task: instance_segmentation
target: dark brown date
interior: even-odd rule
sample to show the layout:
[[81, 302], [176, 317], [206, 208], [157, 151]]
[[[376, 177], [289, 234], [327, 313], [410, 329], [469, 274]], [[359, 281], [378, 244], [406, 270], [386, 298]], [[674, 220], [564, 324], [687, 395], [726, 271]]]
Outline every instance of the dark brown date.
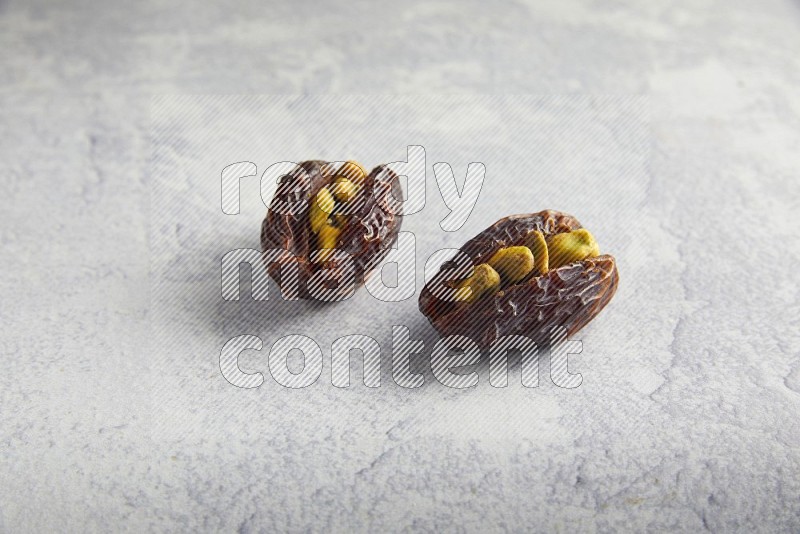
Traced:
[[[319, 271], [326, 270], [324, 285], [331, 289], [338, 284], [350, 284], [353, 289], [363, 284], [365, 274], [378, 265], [395, 242], [400, 229], [402, 218], [401, 207], [402, 195], [398, 176], [385, 165], [378, 166], [368, 174], [353, 161], [337, 165], [322, 161], [313, 160], [303, 162], [281, 179], [261, 228], [261, 241], [268, 273], [283, 290], [289, 282], [297, 285], [295, 294], [304, 299], [316, 298], [315, 289]], [[266, 251], [282, 250], [286, 251], [278, 261], [267, 260]], [[343, 275], [345, 266], [352, 271], [350, 276]], [[296, 276], [286, 275], [296, 269]]]
[[593, 237], [574, 217], [557, 211], [547, 210], [538, 213], [510, 216], [502, 219], [470, 240], [460, 249], [462, 262], [459, 273], [456, 259], [446, 263], [422, 291], [419, 300], [419, 309], [442, 336], [459, 335], [470, 337], [482, 347], [486, 347], [499, 337], [514, 334], [523, 335], [543, 343], [547, 341], [553, 327], [564, 327], [569, 335], [573, 335], [592, 320], [612, 298], [617, 288], [619, 277], [614, 258], [606, 254], [601, 256]]

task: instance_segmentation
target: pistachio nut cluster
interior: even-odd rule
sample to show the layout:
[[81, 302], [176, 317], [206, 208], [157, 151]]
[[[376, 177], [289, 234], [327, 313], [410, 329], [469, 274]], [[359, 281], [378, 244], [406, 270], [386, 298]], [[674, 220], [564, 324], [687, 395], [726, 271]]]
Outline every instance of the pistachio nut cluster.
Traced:
[[476, 266], [471, 276], [455, 283], [457, 301], [472, 303], [483, 297], [493, 295], [503, 288], [517, 284], [529, 277], [545, 275], [548, 271], [576, 262], [599, 256], [599, 247], [591, 233], [584, 228], [545, 236], [540, 230], [532, 230], [525, 236], [524, 245], [503, 247], [496, 251], [487, 261]]
[[312, 232], [315, 237], [316, 250], [326, 251], [318, 255], [319, 261], [325, 261], [337, 246], [339, 238], [348, 222], [349, 216], [345, 208], [346, 204], [356, 197], [359, 191], [363, 187], [366, 176], [364, 171], [360, 165], [353, 161], [348, 161], [338, 170], [331, 183], [321, 188], [311, 202], [309, 213], [309, 220]]

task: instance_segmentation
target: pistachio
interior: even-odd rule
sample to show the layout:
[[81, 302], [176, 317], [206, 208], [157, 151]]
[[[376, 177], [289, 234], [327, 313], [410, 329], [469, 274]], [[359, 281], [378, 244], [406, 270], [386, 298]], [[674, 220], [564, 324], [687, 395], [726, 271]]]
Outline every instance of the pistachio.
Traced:
[[329, 223], [325, 223], [320, 227], [318, 235], [318, 248], [323, 249], [331, 249], [335, 248], [341, 231], [341, 229], [334, 225]]
[[319, 233], [320, 229], [327, 221], [330, 213], [334, 211], [334, 198], [330, 191], [326, 188], [322, 188], [317, 194], [311, 204], [309, 216], [312, 232]]
[[318, 261], [326, 261], [336, 247], [340, 235], [342, 230], [334, 225], [326, 222], [319, 229], [317, 237], [317, 243], [318, 247], [321, 251], [318, 257]]
[[554, 269], [570, 263], [599, 255], [599, 247], [591, 233], [587, 230], [582, 228], [571, 232], [556, 234], [550, 237], [547, 242], [549, 253], [549, 267]]
[[522, 246], [514, 246], [499, 249], [489, 260], [488, 263], [493, 269], [497, 271], [505, 284], [514, 284], [520, 281], [532, 271], [534, 266], [534, 256], [532, 252], [528, 247]]
[[549, 257], [547, 245], [543, 233], [537, 230], [533, 230], [526, 236], [525, 245], [532, 251], [534, 258], [534, 267], [537, 271], [537, 275], [542, 275], [547, 273], [549, 269]]
[[472, 276], [456, 284], [457, 291], [456, 300], [470, 303], [474, 302], [480, 298], [485, 294], [493, 294], [499, 289], [501, 281], [500, 276], [490, 265], [485, 263], [479, 265], [474, 268]]
[[364, 170], [357, 162], [350, 160], [342, 165], [337, 174], [351, 181], [358, 187], [363, 185], [366, 175]]
[[330, 186], [329, 186], [336, 200], [346, 202], [355, 196], [357, 189], [356, 185], [350, 180], [342, 176], [336, 178], [334, 183]]

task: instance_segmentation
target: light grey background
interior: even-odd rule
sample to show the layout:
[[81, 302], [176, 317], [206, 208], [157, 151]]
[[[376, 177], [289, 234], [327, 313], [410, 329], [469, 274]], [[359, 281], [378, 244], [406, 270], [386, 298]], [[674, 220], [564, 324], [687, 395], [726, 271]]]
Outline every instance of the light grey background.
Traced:
[[[800, 369], [798, 325], [798, 169], [800, 5], [792, 1], [639, 3], [633, 2], [367, 2], [336, 6], [311, 2], [194, 6], [147, 1], [115, 8], [93, 2], [34, 2], [0, 2], [0, 161], [3, 197], [0, 351], [7, 371], [0, 376], [0, 530], [324, 530], [480, 530], [797, 530], [800, 511]], [[371, 398], [362, 386], [340, 391], [326, 383], [291, 395], [271, 385], [230, 398], [262, 407], [253, 424], [201, 426], [236, 406], [207, 411], [202, 397], [173, 414], [173, 429], [161, 432], [160, 385], [152, 376], [149, 244], [151, 95], [166, 93], [331, 93], [370, 93], [646, 95], [650, 128], [649, 182], [630, 181], [639, 204], [623, 204], [639, 215], [622, 234], [592, 202], [564, 206], [626, 255], [619, 296], [584, 334], [586, 355], [575, 360], [586, 382], [573, 393], [552, 388], [456, 391], [430, 383], [419, 391], [386, 386]], [[570, 199], [548, 179], [542, 200], [511, 199], [535, 209]], [[184, 376], [198, 382], [210, 356], [199, 352]], [[497, 218], [483, 209], [456, 241]], [[219, 323], [199, 324], [199, 334], [235, 326], [221, 313]], [[403, 157], [403, 140], [386, 146], [393, 159]], [[210, 392], [221, 387], [218, 370], [209, 371]], [[218, 301], [200, 298], [191, 304], [201, 312]], [[458, 172], [467, 161], [444, 154]], [[175, 230], [178, 244], [193, 239]], [[389, 155], [362, 158], [373, 165]], [[333, 150], [319, 138], [318, 150]]]

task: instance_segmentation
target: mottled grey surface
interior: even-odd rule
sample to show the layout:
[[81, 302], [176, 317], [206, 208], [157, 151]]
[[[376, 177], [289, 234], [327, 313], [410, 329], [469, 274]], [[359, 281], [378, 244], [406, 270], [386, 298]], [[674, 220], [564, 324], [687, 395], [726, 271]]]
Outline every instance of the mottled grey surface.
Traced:
[[[2, 355], [6, 370], [0, 377], [0, 531], [77, 530], [382, 530], [720, 530], [797, 531], [800, 527], [800, 348], [797, 274], [800, 149], [800, 4], [795, 1], [565, 2], [366, 2], [336, 8], [311, 2], [204, 7], [141, 1], [113, 9], [100, 2], [63, 3], [0, 1], [0, 161], [3, 223], [0, 227]], [[153, 374], [171, 358], [150, 348], [159, 310], [150, 303], [150, 231], [157, 214], [150, 213], [151, 95], [161, 93], [325, 93], [466, 93], [643, 95], [649, 106], [650, 157], [645, 182], [630, 180], [623, 207], [635, 217], [622, 234], [591, 199], [563, 207], [609, 236], [626, 267], [616, 301], [583, 334], [585, 353], [574, 360], [585, 381], [578, 390], [508, 388], [455, 391], [429, 381], [419, 391], [399, 388], [384, 371], [385, 387], [336, 389], [325, 380], [304, 391], [289, 391], [269, 383], [257, 390], [235, 391], [214, 368], [218, 344], [191, 355], [176, 349], [175, 365], [184, 365], [183, 381], [170, 390]], [[243, 334], [216, 296], [202, 291], [191, 304], [197, 335], [221, 341], [225, 328]], [[567, 200], [550, 180], [536, 194], [509, 200], [508, 208]], [[443, 247], [496, 219], [487, 206], [458, 234], [435, 233]], [[345, 303], [340, 318], [349, 329], [373, 328], [386, 348], [387, 326], [367, 323]], [[434, 337], [408, 310], [397, 320], [429, 343]], [[173, 229], [176, 246], [196, 254], [191, 227]], [[408, 222], [416, 230], [437, 225], [423, 213]], [[235, 223], [228, 238], [253, 245]], [[197, 397], [166, 410], [185, 391], [198, 391]], [[401, 158], [404, 138], [385, 147]], [[207, 281], [188, 276], [186, 292]], [[270, 154], [250, 155], [262, 170]], [[218, 392], [234, 405], [208, 402]], [[464, 159], [441, 157], [463, 171]], [[310, 135], [309, 146], [333, 149]], [[578, 174], [563, 155], [567, 176]]]

